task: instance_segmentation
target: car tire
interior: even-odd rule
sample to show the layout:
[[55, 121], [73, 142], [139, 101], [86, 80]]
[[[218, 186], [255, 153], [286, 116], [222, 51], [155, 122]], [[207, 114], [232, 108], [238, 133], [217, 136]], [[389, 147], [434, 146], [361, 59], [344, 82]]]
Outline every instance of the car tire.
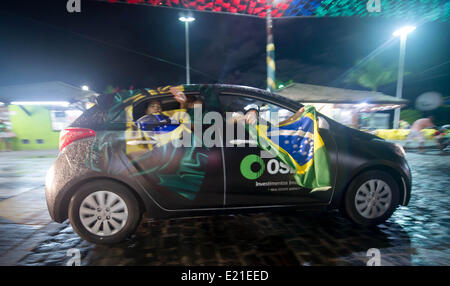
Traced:
[[109, 244], [121, 242], [134, 233], [141, 219], [141, 212], [138, 201], [130, 189], [119, 183], [108, 180], [97, 180], [83, 185], [75, 192], [71, 199], [69, 206], [68, 215], [73, 229], [82, 239], [98, 244]]
[[345, 195], [344, 205], [341, 209], [343, 215], [349, 219], [354, 223], [361, 226], [372, 226], [380, 224], [386, 221], [393, 213], [399, 205], [400, 190], [397, 184], [393, 178], [387, 173], [383, 171], [374, 170], [363, 173], [357, 176], [350, 184]]

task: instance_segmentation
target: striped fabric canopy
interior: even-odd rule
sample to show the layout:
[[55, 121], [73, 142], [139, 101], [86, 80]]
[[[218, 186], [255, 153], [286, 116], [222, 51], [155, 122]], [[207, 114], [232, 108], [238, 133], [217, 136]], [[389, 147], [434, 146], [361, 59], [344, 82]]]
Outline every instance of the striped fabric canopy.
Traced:
[[404, 20], [448, 21], [450, 17], [450, 2], [447, 0], [103, 0], [112, 3], [142, 4], [154, 6], [160, 6], [193, 10], [243, 14], [260, 17], [265, 17], [270, 9], [272, 17], [309, 16], [317, 17], [330, 16], [354, 16], [359, 17], [364, 16], [377, 17], [400, 18]]

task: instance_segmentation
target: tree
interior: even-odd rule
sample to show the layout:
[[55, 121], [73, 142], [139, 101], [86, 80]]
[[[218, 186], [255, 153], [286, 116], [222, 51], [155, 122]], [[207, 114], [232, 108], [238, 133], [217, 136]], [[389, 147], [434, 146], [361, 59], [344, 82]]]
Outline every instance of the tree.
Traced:
[[409, 123], [411, 125], [417, 120], [423, 117], [423, 116], [422, 112], [415, 109], [404, 109], [406, 110], [401, 110], [400, 115], [400, 119], [405, 121]]
[[114, 93], [115, 88], [111, 85], [109, 85], [104, 89], [103, 93], [106, 94], [110, 94]]
[[[380, 60], [375, 59], [371, 59], [364, 62], [360, 60], [356, 65], [357, 69], [353, 71], [345, 78], [344, 82], [349, 83], [355, 83], [363, 87], [369, 88], [373, 91], [377, 91], [379, 87], [396, 81], [397, 77], [398, 69], [397, 64], [393, 63], [387, 63]], [[403, 74], [406, 75], [410, 73], [406, 72]]]
[[293, 80], [291, 80], [284, 82], [277, 79], [276, 82], [276, 90], [278, 90], [288, 86], [292, 84], [293, 84]]

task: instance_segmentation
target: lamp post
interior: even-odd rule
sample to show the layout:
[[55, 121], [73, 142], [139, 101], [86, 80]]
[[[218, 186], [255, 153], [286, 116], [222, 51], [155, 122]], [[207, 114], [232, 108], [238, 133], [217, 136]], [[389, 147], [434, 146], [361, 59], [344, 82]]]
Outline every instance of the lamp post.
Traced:
[[267, 75], [267, 91], [273, 91], [276, 89], [275, 84], [275, 48], [273, 40], [272, 21], [272, 10], [273, 0], [269, 0], [270, 5], [266, 15], [266, 31], [267, 35], [266, 52]]
[[[405, 54], [407, 35], [417, 28], [413, 26], [405, 26], [393, 32], [393, 36], [400, 37], [400, 46], [399, 65], [397, 82], [396, 95], [397, 98], [402, 98], [403, 80], [404, 68]], [[399, 126], [400, 114], [400, 108], [396, 108], [394, 112], [394, 117], [393, 128], [397, 130]]]
[[268, 0], [268, 8], [266, 16], [266, 31], [267, 37], [266, 52], [267, 74], [267, 90], [272, 91], [276, 90], [276, 82], [275, 73], [276, 69], [275, 60], [275, 48], [273, 36], [273, 28], [272, 13], [272, 9], [276, 7], [280, 3], [285, 0]]
[[190, 16], [186, 17], [183, 16], [179, 18], [180, 21], [185, 23], [185, 36], [186, 56], [186, 84], [190, 84], [190, 74], [189, 55], [189, 23], [194, 21], [196, 19]]
[[267, 36], [266, 53], [267, 75], [267, 91], [273, 91], [276, 89], [275, 76], [275, 47], [273, 37], [272, 9], [274, 7], [284, 0], [269, 0], [268, 3], [269, 7], [267, 11], [266, 18], [266, 32]]

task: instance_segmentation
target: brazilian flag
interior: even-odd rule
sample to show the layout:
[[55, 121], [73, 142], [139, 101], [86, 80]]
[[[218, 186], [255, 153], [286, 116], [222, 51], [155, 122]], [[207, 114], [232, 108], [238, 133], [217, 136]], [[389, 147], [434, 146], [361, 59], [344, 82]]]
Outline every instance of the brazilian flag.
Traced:
[[277, 126], [264, 124], [259, 124], [255, 126], [246, 124], [251, 137], [257, 142], [258, 147], [269, 152], [281, 161], [295, 171], [294, 176], [297, 183], [302, 187], [312, 189], [312, 191], [327, 190], [331, 188], [330, 179], [330, 170], [328, 156], [324, 143], [318, 131], [318, 126], [316, 114], [316, 109], [312, 106], [305, 106], [305, 110], [299, 118]]

